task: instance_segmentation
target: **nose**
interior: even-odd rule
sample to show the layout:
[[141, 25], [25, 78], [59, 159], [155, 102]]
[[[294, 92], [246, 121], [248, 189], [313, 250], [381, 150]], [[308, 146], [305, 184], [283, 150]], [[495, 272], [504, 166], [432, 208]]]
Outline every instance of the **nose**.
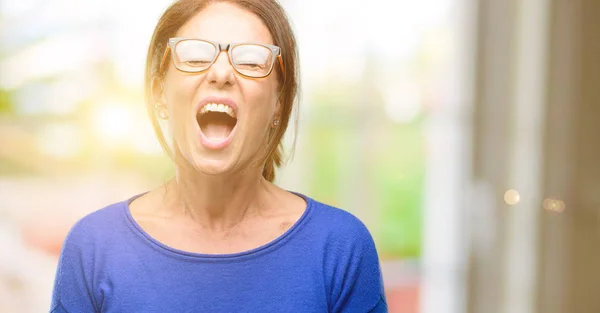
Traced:
[[221, 51], [217, 56], [215, 61], [210, 68], [208, 74], [208, 79], [210, 83], [216, 85], [220, 87], [230, 85], [232, 85], [234, 80], [234, 70], [228, 56], [227, 51]]

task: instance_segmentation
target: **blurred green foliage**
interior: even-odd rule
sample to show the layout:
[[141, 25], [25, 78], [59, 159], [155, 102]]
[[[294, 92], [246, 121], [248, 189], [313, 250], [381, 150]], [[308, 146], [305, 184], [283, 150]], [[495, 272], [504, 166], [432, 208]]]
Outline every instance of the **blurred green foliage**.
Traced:
[[6, 90], [0, 89], [0, 115], [10, 115], [14, 114], [14, 109], [12, 105], [11, 97], [11, 93], [10, 92]]
[[[403, 124], [392, 121], [385, 113], [381, 99], [375, 94], [359, 94], [365, 90], [351, 86], [330, 87], [319, 91], [314, 95], [308, 127], [308, 139], [311, 149], [311, 170], [308, 183], [310, 194], [319, 200], [368, 217], [369, 226], [379, 248], [381, 257], [385, 259], [404, 258], [416, 258], [420, 256], [421, 242], [421, 218], [425, 170], [422, 128], [422, 116]], [[364, 208], [358, 206], [365, 205], [374, 207]]]

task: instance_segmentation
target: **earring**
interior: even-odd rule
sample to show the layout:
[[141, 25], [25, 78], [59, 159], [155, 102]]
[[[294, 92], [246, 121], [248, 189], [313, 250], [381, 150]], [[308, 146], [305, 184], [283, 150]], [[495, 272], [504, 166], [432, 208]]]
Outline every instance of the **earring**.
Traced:
[[161, 107], [158, 103], [156, 104], [155, 105], [155, 110], [157, 111], [158, 117], [164, 120], [168, 119], [169, 117], [169, 116], [165, 108]]
[[279, 124], [279, 120], [277, 119], [276, 118], [273, 122], [273, 127], [277, 127]]

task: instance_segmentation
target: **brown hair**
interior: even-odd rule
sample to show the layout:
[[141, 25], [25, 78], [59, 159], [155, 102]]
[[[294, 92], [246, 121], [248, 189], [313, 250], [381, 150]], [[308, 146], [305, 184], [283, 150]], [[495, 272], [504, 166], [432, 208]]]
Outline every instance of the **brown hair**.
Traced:
[[[283, 151], [281, 142], [289, 123], [290, 117], [296, 101], [299, 88], [298, 55], [296, 41], [288, 19], [281, 5], [275, 0], [178, 0], [168, 7], [159, 20], [154, 31], [148, 51], [146, 63], [145, 84], [146, 106], [156, 134], [161, 145], [173, 160], [175, 159], [168, 146], [159, 124], [154, 107], [155, 101], [152, 94], [153, 79], [162, 79], [168, 66], [164, 68], [162, 74], [159, 70], [161, 59], [166, 47], [168, 39], [174, 36], [181, 27], [194, 16], [213, 2], [227, 2], [235, 4], [255, 14], [263, 21], [273, 38], [274, 44], [280, 47], [285, 73], [278, 75], [280, 86], [280, 93], [279, 97], [280, 109], [279, 125], [270, 134], [267, 146], [258, 164], [264, 165], [262, 174], [265, 179], [272, 182], [275, 176], [275, 169], [282, 164]], [[296, 115], [296, 129], [298, 115]]]

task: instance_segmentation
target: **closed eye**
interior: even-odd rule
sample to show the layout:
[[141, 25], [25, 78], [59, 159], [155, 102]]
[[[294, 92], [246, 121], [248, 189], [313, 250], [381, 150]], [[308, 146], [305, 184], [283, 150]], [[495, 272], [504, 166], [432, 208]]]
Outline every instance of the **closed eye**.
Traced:
[[249, 63], [236, 63], [237, 67], [244, 69], [263, 69], [267, 67], [263, 64]]
[[183, 62], [184, 63], [187, 65], [195, 67], [202, 67], [207, 66], [211, 63], [210, 61], [200, 60], [192, 60]]

